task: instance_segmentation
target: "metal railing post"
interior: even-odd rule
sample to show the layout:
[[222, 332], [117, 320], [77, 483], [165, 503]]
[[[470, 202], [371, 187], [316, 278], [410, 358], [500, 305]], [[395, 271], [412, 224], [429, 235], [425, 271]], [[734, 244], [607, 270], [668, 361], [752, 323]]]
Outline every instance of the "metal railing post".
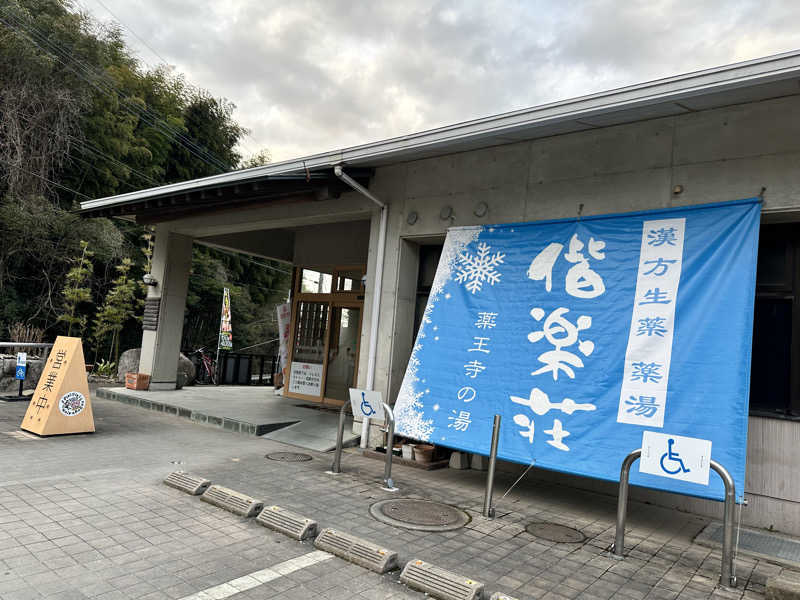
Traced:
[[382, 403], [388, 420], [387, 427], [386, 455], [384, 473], [384, 481], [385, 485], [384, 489], [388, 491], [397, 491], [391, 476], [393, 453], [394, 432], [395, 424], [394, 416], [391, 408], [386, 403]]
[[[737, 581], [735, 574], [733, 550], [735, 497], [735, 483], [729, 472], [718, 462], [711, 460], [709, 464], [712, 469], [720, 475], [725, 487], [724, 513], [722, 554], [720, 584], [725, 586], [736, 587]], [[629, 485], [629, 473], [633, 462], [641, 457], [642, 450], [638, 449], [630, 453], [624, 460], [621, 467], [617, 514], [615, 541], [612, 547], [612, 556], [618, 559], [623, 559], [627, 505]]]
[[722, 465], [712, 459], [709, 466], [719, 474], [724, 484], [725, 490], [724, 516], [723, 533], [722, 563], [720, 583], [727, 586], [736, 587], [737, 582], [735, 574], [733, 551], [734, 510], [735, 506], [735, 483], [731, 475]]
[[341, 457], [343, 446], [344, 429], [346, 421], [346, 409], [350, 406], [350, 402], [345, 402], [340, 409], [335, 452], [333, 461], [330, 473], [336, 474], [341, 473]]
[[494, 518], [495, 510], [491, 505], [492, 501], [495, 471], [499, 441], [499, 435], [501, 419], [501, 415], [495, 415], [494, 417], [492, 437], [489, 458], [486, 487], [482, 515], [486, 518]]
[[629, 484], [628, 482], [630, 469], [634, 461], [640, 458], [642, 452], [640, 448], [626, 456], [621, 466], [618, 500], [615, 542], [612, 548], [612, 553], [615, 558], [621, 559], [623, 558], [626, 516]]

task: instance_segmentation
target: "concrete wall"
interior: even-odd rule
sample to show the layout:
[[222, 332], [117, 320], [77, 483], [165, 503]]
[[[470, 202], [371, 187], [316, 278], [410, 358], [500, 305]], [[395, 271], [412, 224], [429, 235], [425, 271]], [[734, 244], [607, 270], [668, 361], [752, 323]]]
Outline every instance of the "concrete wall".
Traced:
[[284, 229], [280, 228], [269, 228], [257, 230], [249, 230], [197, 238], [198, 243], [211, 246], [306, 266], [343, 265], [357, 265], [366, 264], [370, 237], [370, 222], [363, 217], [359, 220], [329, 223], [322, 223]]
[[294, 261], [296, 265], [312, 266], [335, 265], [355, 265], [366, 264], [367, 260], [370, 235], [370, 221], [356, 221], [308, 226], [297, 228], [294, 232]]
[[[399, 387], [412, 344], [413, 293], [417, 273], [414, 261], [413, 241], [444, 235], [448, 226], [525, 221], [705, 203], [757, 196], [764, 189], [765, 218], [800, 219], [800, 96], [789, 97], [580, 132], [379, 168], [370, 190], [390, 205], [376, 379], [377, 388], [393, 401]], [[792, 476], [797, 460], [800, 423], [751, 417], [746, 495], [752, 504], [743, 511], [742, 522], [800, 534], [800, 481]], [[639, 489], [634, 494], [656, 503], [710, 515], [721, 515], [721, 504]], [[616, 487], [578, 478], [552, 475], [565, 482], [615, 491]], [[473, 215], [476, 205], [486, 201], [489, 211], [482, 219]], [[375, 268], [371, 263], [368, 275], [368, 306]], [[440, 210], [452, 206], [453, 217], [442, 221]], [[419, 217], [411, 226], [406, 216], [415, 211]], [[366, 372], [365, 358], [362, 354], [361, 374]], [[683, 186], [680, 194], [672, 193], [675, 185]], [[366, 307], [365, 324], [369, 320], [370, 306]], [[369, 255], [374, 257], [374, 234]], [[368, 343], [366, 327], [361, 342]], [[378, 219], [373, 215], [373, 235]]]
[[295, 237], [294, 231], [282, 229], [269, 229], [257, 231], [246, 231], [202, 238], [197, 242], [210, 246], [240, 252], [271, 259], [280, 260], [291, 263], [294, 257]]

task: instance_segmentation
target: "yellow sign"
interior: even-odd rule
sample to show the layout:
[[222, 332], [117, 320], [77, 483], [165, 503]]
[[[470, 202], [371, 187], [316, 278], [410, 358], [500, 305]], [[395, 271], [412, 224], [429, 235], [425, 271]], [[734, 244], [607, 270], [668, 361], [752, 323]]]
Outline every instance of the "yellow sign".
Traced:
[[94, 432], [95, 429], [81, 342], [80, 338], [59, 336], [56, 340], [44, 368], [20, 428], [42, 436], [77, 433]]

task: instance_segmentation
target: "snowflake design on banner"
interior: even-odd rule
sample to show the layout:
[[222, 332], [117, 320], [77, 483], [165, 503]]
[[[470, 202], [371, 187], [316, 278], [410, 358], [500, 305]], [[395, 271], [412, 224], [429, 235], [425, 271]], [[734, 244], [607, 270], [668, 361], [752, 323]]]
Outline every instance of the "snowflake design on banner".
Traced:
[[[423, 344], [433, 343], [426, 340], [425, 332], [433, 323], [433, 315], [435, 306], [444, 295], [443, 291], [467, 246], [478, 238], [481, 228], [463, 228], [465, 229], [450, 232], [446, 241], [423, 316], [419, 331], [394, 408], [397, 433], [422, 441], [429, 441], [434, 429], [433, 419], [425, 419], [425, 407], [422, 399], [425, 394], [424, 389], [417, 389], [420, 382], [418, 370], [420, 364], [419, 355], [423, 348]], [[434, 405], [433, 410], [437, 410], [438, 405]]]
[[467, 252], [460, 253], [458, 259], [457, 272], [455, 280], [459, 283], [464, 283], [467, 290], [474, 294], [482, 289], [483, 282], [488, 282], [491, 286], [500, 281], [501, 274], [494, 268], [498, 265], [502, 264], [505, 254], [498, 252], [491, 254], [491, 246], [481, 241], [477, 248], [477, 254], [471, 254]]

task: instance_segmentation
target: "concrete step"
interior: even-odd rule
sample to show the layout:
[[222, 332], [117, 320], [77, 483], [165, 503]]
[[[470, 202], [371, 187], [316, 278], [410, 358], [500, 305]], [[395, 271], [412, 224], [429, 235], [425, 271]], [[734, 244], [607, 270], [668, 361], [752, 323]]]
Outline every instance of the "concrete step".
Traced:
[[[263, 437], [272, 440], [326, 453], [335, 448], [338, 423], [338, 411], [322, 411], [295, 405], [292, 400], [268, 395], [263, 389], [245, 386], [241, 390], [228, 387], [198, 386], [177, 391], [163, 392], [135, 391], [122, 388], [98, 388], [96, 392], [97, 397], [172, 415], [235, 432]], [[360, 436], [352, 433], [352, 421], [348, 419], [344, 434], [344, 447], [358, 445]]]
[[[323, 424], [316, 420], [305, 420], [279, 430], [274, 431], [261, 436], [263, 438], [322, 452], [327, 452], [336, 448], [336, 429], [327, 424]], [[351, 433], [352, 425], [349, 421], [346, 425], [343, 440], [343, 447], [350, 447], [358, 445], [361, 436]]]

